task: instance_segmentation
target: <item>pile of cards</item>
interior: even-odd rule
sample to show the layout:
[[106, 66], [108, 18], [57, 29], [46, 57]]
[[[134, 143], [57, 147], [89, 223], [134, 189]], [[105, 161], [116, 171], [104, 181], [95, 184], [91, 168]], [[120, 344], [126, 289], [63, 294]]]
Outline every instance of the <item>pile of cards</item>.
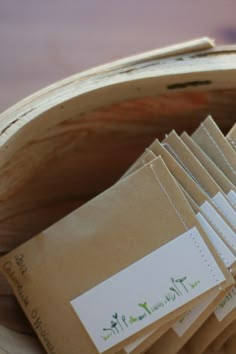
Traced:
[[236, 326], [236, 288], [234, 276], [236, 276], [236, 125], [225, 138], [212, 118], [208, 117], [190, 137], [185, 131], [180, 136], [173, 130], [162, 142], [155, 140], [116, 184], [86, 204], [1, 259], [1, 268], [12, 287], [17, 298], [47, 352], [51, 354], [141, 353], [162, 354], [186, 353], [193, 354], [217, 352]]

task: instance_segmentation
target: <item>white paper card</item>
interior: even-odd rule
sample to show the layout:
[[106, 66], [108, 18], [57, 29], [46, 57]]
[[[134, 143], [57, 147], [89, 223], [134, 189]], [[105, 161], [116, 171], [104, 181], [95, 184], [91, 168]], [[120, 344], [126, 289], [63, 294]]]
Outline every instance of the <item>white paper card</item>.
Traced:
[[236, 287], [234, 287], [225, 297], [223, 301], [220, 304], [215, 311], [215, 314], [218, 320], [221, 321], [233, 310], [236, 308]]
[[125, 353], [130, 354], [128, 353], [132, 353], [133, 349], [134, 350], [142, 343], [147, 339], [153, 334], [155, 333], [155, 330], [152, 330], [152, 331], [146, 334], [139, 338], [135, 341], [124, 347], [124, 349]]
[[199, 232], [195, 227], [126, 268], [70, 302], [74, 309], [100, 353], [105, 351], [131, 336], [151, 324], [202, 294], [218, 285], [225, 280], [224, 276], [202, 238]]
[[212, 199], [213, 202], [216, 206], [221, 212], [224, 216], [230, 223], [235, 229], [236, 227], [236, 212], [224, 195], [220, 192], [218, 192]]
[[208, 201], [207, 201], [202, 204], [200, 208], [202, 212], [208, 221], [214, 226], [216, 230], [230, 246], [236, 253], [236, 234], [215, 210], [210, 204]]
[[[229, 249], [220, 238], [214, 230], [201, 213], [197, 213], [196, 216], [201, 225], [206, 233], [209, 239], [212, 243], [217, 252], [226, 266], [229, 267], [235, 262], [235, 257]], [[206, 309], [210, 304], [210, 303], [214, 301], [219, 292], [217, 289], [215, 294], [211, 294], [208, 299], [203, 302], [191, 310], [186, 313], [174, 324], [172, 328], [178, 336], [184, 335], [187, 331], [201, 315]]]
[[235, 208], [236, 206], [236, 192], [233, 190], [231, 190], [228, 194], [227, 196], [230, 201]]
[[207, 308], [214, 300], [219, 294], [219, 290], [217, 288], [215, 292], [215, 293], [210, 295], [208, 299], [204, 301], [197, 306], [187, 312], [174, 324], [172, 328], [179, 337], [183, 336], [199, 317]]
[[197, 213], [196, 216], [206, 234], [217, 252], [219, 256], [220, 256], [226, 267], [231, 267], [236, 260], [236, 258], [234, 255], [230, 250], [224, 243], [220, 237], [218, 235], [213, 228], [201, 213]]

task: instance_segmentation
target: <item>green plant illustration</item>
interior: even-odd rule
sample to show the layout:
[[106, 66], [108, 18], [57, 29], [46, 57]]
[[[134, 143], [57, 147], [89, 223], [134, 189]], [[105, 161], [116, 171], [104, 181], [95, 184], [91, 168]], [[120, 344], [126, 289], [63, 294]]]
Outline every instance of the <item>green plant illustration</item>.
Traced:
[[123, 331], [123, 327], [118, 317], [118, 314], [116, 313], [112, 315], [113, 318], [117, 320], [118, 325], [119, 325], [121, 330]]
[[113, 330], [114, 328], [117, 334], [119, 333], [119, 329], [117, 327], [118, 322], [116, 322], [112, 320], [111, 323], [111, 327]]
[[138, 306], [142, 308], [149, 314], [151, 314], [151, 312], [148, 307], [147, 302], [143, 302], [145, 303], [139, 303]]
[[189, 292], [187, 288], [184, 283], [184, 282], [187, 278], [186, 275], [185, 277], [178, 279], [175, 280], [175, 282], [181, 284], [184, 289], [187, 293]]
[[144, 321], [146, 317], [152, 316], [156, 312], [174, 302], [179, 298], [187, 295], [200, 284], [200, 280], [198, 280], [191, 282], [188, 281], [187, 276], [177, 278], [171, 277], [170, 280], [170, 285], [167, 292], [164, 294], [162, 299], [153, 304], [148, 303], [148, 301], [143, 301], [138, 303], [137, 306], [140, 311], [141, 308], [144, 312], [133, 315], [121, 314], [123, 315], [119, 316], [118, 312], [114, 312], [111, 317], [110, 326], [103, 328], [103, 331], [107, 331], [109, 334], [101, 336], [103, 340], [107, 340], [113, 336], [118, 335], [123, 331], [127, 330], [131, 326], [135, 325], [138, 321]]
[[111, 328], [103, 328], [103, 331], [112, 331], [109, 333], [115, 334], [115, 331]]
[[127, 324], [125, 315], [121, 315], [123, 316], [121, 317], [123, 322], [124, 323], [127, 328], [128, 326], [128, 324]]
[[182, 294], [176, 285], [175, 280], [172, 276], [171, 280], [174, 287], [178, 296], [182, 295]]

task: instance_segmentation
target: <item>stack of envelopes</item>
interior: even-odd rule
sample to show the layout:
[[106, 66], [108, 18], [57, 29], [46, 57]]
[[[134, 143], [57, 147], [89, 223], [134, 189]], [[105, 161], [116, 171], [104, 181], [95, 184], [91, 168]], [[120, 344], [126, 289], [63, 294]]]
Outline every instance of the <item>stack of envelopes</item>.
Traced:
[[144, 353], [157, 354], [173, 354], [178, 352], [192, 354], [218, 351], [224, 343], [236, 330], [236, 288], [235, 284], [236, 264], [236, 125], [225, 138], [212, 118], [208, 117], [191, 136], [185, 131], [179, 136], [174, 130], [161, 141], [155, 140], [116, 184], [89, 202], [5, 256], [1, 260], [1, 269], [12, 287], [19, 302], [48, 354]]

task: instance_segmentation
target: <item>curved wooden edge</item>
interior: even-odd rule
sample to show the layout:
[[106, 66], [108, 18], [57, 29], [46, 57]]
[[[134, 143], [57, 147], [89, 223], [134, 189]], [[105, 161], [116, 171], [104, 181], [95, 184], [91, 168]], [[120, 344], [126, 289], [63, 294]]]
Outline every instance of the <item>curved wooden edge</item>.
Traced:
[[[2, 134], [4, 136], [6, 131], [14, 124], [15, 127], [20, 126], [20, 122], [26, 121], [26, 116], [34, 110], [35, 100], [42, 99], [59, 88], [62, 88], [76, 81], [80, 81], [90, 77], [103, 74], [108, 75], [109, 72], [112, 72], [116, 69], [125, 66], [129, 66], [144, 62], [147, 62], [155, 59], [168, 58], [173, 56], [187, 54], [212, 48], [214, 47], [213, 40], [206, 37], [170, 46], [143, 53], [122, 59], [90, 69], [74, 75], [51, 85], [29, 96], [8, 109], [0, 115], [0, 142]], [[13, 115], [19, 114], [19, 120], [16, 120]], [[30, 107], [24, 107], [30, 102]], [[20, 109], [21, 111], [24, 109], [23, 113], [17, 110]]]
[[172, 45], [158, 49], [148, 51], [122, 59], [117, 60], [110, 64], [105, 64], [109, 66], [115, 66], [134, 65], [140, 63], [162, 58], [166, 58], [174, 56], [179, 55], [189, 54], [194, 52], [214, 48], [215, 45], [214, 40], [207, 37], [200, 38]]
[[172, 45], [169, 46], [148, 51], [120, 59], [98, 66], [89, 69], [77, 74], [71, 76], [52, 84], [41, 90], [27, 97], [8, 109], [3, 113], [7, 112], [18, 105], [21, 105], [21, 103], [26, 102], [33, 97], [41, 92], [50, 91], [53, 87], [59, 83], [66, 84], [71, 81], [75, 79], [90, 76], [96, 74], [100, 72], [105, 72], [113, 70], [118, 67], [129, 65], [133, 65], [138, 63], [145, 62], [156, 59], [172, 57], [173, 56], [193, 53], [193, 52], [205, 50], [210, 49], [215, 47], [214, 40], [207, 37], [200, 38]]
[[[200, 51], [209, 49], [214, 48], [214, 41], [206, 37], [202, 38], [158, 49], [146, 52], [115, 61], [96, 67], [92, 68], [59, 81], [27, 97], [14, 105], [2, 113], [0, 117], [0, 130], [3, 123], [4, 117], [9, 115], [15, 111], [19, 108], [23, 108], [24, 105], [39, 97], [42, 97], [58, 88], [58, 86], [62, 87], [71, 83], [78, 80], [83, 80], [88, 77], [95, 76], [102, 73], [106, 75], [116, 69], [121, 67], [134, 65], [140, 63], [146, 62], [157, 59], [173, 57], [173, 56], [193, 53], [197, 51]], [[4, 129], [7, 129], [6, 125]]]
[[[69, 118], [79, 118], [86, 112], [94, 110], [101, 107], [121, 102], [127, 99], [135, 99], [149, 95], [150, 96], [175, 92], [176, 90], [180, 91], [224, 89], [225, 87], [232, 88], [236, 86], [235, 78], [236, 65], [235, 54], [230, 61], [225, 59], [225, 55], [215, 57], [205, 58], [187, 59], [183, 62], [175, 60], [170, 66], [168, 62], [158, 63], [150, 63], [144, 66], [137, 66], [132, 70], [127, 70], [115, 72], [110, 75], [100, 73], [96, 76], [83, 78], [79, 75], [66, 82], [62, 81], [54, 85], [51, 89], [47, 88], [28, 98], [4, 113], [0, 117], [0, 163], [2, 167], [26, 141], [38, 136], [51, 127]], [[190, 81], [191, 85], [186, 85], [186, 81]]]
[[[50, 128], [52, 133], [56, 126], [70, 120], [81, 124], [87, 121], [85, 114], [97, 111], [102, 108], [107, 108], [125, 101], [136, 101], [145, 97], [156, 98], [163, 94], [169, 96], [173, 94], [210, 91], [221, 89], [235, 89], [236, 85], [235, 75], [236, 71], [236, 49], [235, 52], [206, 56], [195, 56], [191, 55], [183, 58], [175, 57], [174, 58], [139, 64], [133, 67], [114, 70], [109, 73], [105, 72], [99, 72], [95, 75], [83, 77], [84, 73], [79, 74], [72, 79], [58, 82], [53, 87], [42, 90], [16, 105], [0, 116], [0, 161], [1, 173], [10, 176], [9, 181], [1, 179], [1, 186], [0, 197], [2, 201], [8, 194], [8, 189], [12, 188], [11, 183], [17, 184], [20, 178], [25, 180], [27, 173], [27, 166], [30, 165], [30, 170], [36, 169], [41, 152], [30, 161], [24, 157], [25, 150], [20, 158], [20, 164], [26, 169], [12, 183], [12, 172], [8, 172], [9, 161], [13, 161], [16, 154], [29, 144], [37, 145], [38, 141], [46, 136], [50, 138]], [[87, 125], [92, 127], [92, 121]], [[110, 131], [106, 130], [108, 135]]]

